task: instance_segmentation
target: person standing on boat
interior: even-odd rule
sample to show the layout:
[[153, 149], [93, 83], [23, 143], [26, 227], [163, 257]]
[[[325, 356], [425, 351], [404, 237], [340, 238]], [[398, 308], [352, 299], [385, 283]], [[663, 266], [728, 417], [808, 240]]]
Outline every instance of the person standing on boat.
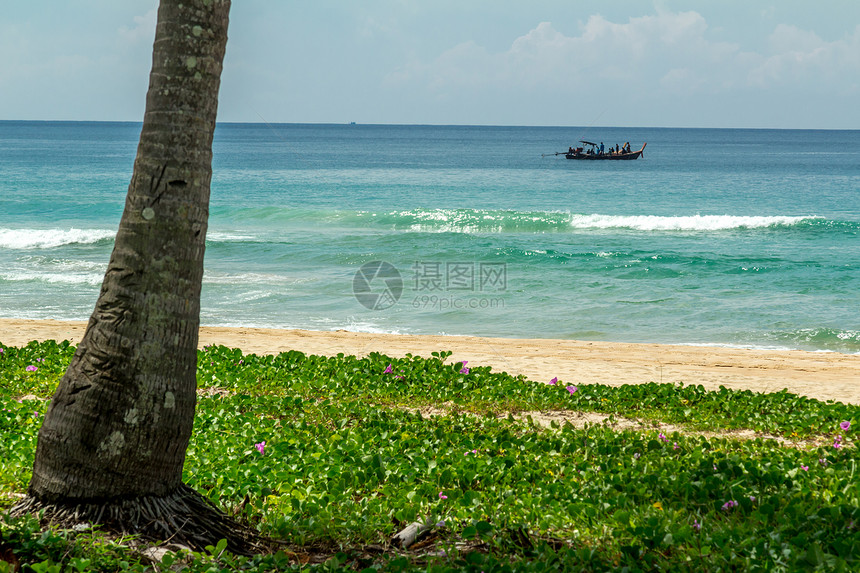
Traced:
[[599, 151], [599, 155], [603, 155], [604, 153], [604, 144], [602, 141], [600, 144]]

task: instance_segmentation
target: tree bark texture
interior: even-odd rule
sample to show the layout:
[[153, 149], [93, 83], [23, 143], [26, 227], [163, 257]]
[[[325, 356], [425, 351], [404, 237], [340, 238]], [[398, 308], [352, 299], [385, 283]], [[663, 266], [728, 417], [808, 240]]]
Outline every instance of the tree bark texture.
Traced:
[[218, 92], [227, 36], [229, 0], [162, 0], [159, 9], [145, 116], [125, 206], [107, 272], [85, 334], [53, 398], [40, 431], [29, 496], [47, 504], [86, 504], [171, 495], [180, 489], [185, 452], [192, 430], [196, 397], [196, 350], [211, 174], [212, 142], [216, 119]]

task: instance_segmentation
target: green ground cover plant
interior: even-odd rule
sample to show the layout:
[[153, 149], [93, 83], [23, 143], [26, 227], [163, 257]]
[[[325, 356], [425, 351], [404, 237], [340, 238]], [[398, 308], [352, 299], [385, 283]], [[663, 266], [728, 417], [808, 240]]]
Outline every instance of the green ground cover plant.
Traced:
[[[197, 417], [185, 467], [185, 482], [277, 543], [271, 554], [248, 558], [231, 556], [216, 546], [205, 552], [169, 552], [158, 560], [142, 556], [132, 540], [117, 540], [92, 529], [68, 531], [43, 530], [35, 518], [0, 518], [0, 532], [10, 550], [32, 571], [186, 570], [191, 571], [371, 570], [572, 571], [848, 571], [860, 569], [860, 491], [853, 437], [860, 407], [814, 400], [782, 392], [772, 394], [660, 384], [613, 387], [564, 381], [531, 381], [468, 363], [469, 358], [440, 351], [429, 357], [322, 357], [290, 352], [274, 356], [247, 355], [236, 349], [209, 347], [199, 353]], [[27, 487], [41, 415], [75, 348], [51, 341], [13, 348], [0, 345], [0, 505], [7, 508]], [[513, 414], [536, 411], [589, 411], [672, 424], [682, 429], [667, 435], [658, 429], [619, 430], [610, 423], [576, 428], [567, 423], [545, 428]], [[426, 537], [404, 552], [388, 543], [392, 535], [415, 520], [433, 525]], [[765, 438], [737, 439], [725, 430], [746, 429], [796, 440], [792, 445]], [[424, 417], [418, 410], [430, 407], [444, 414]]]

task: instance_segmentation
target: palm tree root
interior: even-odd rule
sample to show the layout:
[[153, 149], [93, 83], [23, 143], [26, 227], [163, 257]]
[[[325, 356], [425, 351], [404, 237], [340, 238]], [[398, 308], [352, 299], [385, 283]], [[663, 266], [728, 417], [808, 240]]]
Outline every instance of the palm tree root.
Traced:
[[19, 515], [40, 513], [43, 523], [70, 528], [81, 523], [102, 525], [105, 529], [126, 535], [138, 535], [146, 539], [183, 545], [200, 552], [208, 546], [214, 546], [222, 539], [227, 540], [227, 550], [239, 555], [249, 555], [264, 552], [266, 547], [261, 537], [254, 531], [234, 520], [189, 486], [182, 483], [174, 493], [164, 496], [147, 496], [102, 501], [92, 500], [85, 502], [45, 502], [30, 494], [9, 510], [11, 515]]

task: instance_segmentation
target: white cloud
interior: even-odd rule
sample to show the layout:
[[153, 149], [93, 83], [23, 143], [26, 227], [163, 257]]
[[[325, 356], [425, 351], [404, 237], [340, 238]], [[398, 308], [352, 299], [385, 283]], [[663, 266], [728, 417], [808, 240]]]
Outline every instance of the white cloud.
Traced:
[[781, 53], [804, 52], [812, 51], [824, 46], [825, 42], [814, 32], [802, 30], [795, 26], [779, 24], [769, 38], [769, 42], [771, 51], [778, 54]]
[[771, 53], [757, 66], [749, 70], [749, 84], [758, 87], [777, 87], [825, 92], [829, 90], [835, 90], [843, 93], [858, 93], [858, 80], [846, 83], [846, 78], [860, 78], [860, 25], [849, 35], [842, 39], [830, 42], [825, 41], [812, 32], [806, 31], [793, 26], [779, 25], [770, 36], [769, 41]]
[[[462, 44], [442, 54], [432, 62], [415, 64], [397, 74], [396, 80], [422, 83], [430, 90], [451, 90], [483, 84], [489, 87], [500, 87], [504, 82], [515, 80], [516, 86], [528, 89], [562, 89], [570, 93], [593, 86], [603, 89], [616, 89], [630, 87], [628, 82], [659, 84], [667, 75], [676, 80], [682, 78], [678, 70], [686, 70], [683, 77], [691, 77], [695, 70], [707, 66], [724, 66], [727, 60], [737, 58], [741, 51], [734, 45], [709, 41], [704, 37], [708, 26], [697, 12], [672, 13], [662, 12], [656, 15], [631, 19], [625, 24], [612, 23], [599, 15], [591, 16], [578, 36], [566, 36], [558, 31], [548, 22], [541, 23], [524, 35], [514, 40], [506, 52], [492, 54], [472, 43]], [[695, 83], [702, 84], [702, 79], [698, 78]], [[592, 86], [599, 79], [601, 85]]]
[[123, 25], [117, 31], [120, 38], [124, 41], [130, 44], [136, 44], [142, 41], [150, 43], [154, 40], [157, 18], [157, 9], [153, 8], [141, 16], [134, 16], [134, 25], [130, 27]]
[[828, 43], [814, 33], [792, 26], [778, 25], [770, 38], [770, 54], [742, 50], [741, 45], [710, 39], [707, 23], [702, 15], [693, 11], [675, 13], [663, 10], [653, 15], [631, 18], [625, 23], [612, 22], [599, 15], [592, 15], [575, 36], [562, 35], [550, 22], [543, 22], [513, 41], [505, 52], [492, 53], [472, 42], [463, 43], [448, 50], [430, 62], [415, 62], [388, 77], [389, 83], [422, 88], [437, 96], [453, 97], [478, 90], [518, 92], [548, 92], [563, 97], [592, 94], [599, 98], [618, 91], [647, 91], [656, 97], [705, 94], [711, 96], [736, 90], [793, 86], [801, 89], [809, 82], [826, 82], [827, 77], [850, 74], [860, 78], [860, 26], [851, 37]]
[[701, 90], [706, 83], [707, 79], [689, 68], [674, 68], [666, 73], [660, 80], [660, 85], [667, 91], [682, 94], [691, 94]]

